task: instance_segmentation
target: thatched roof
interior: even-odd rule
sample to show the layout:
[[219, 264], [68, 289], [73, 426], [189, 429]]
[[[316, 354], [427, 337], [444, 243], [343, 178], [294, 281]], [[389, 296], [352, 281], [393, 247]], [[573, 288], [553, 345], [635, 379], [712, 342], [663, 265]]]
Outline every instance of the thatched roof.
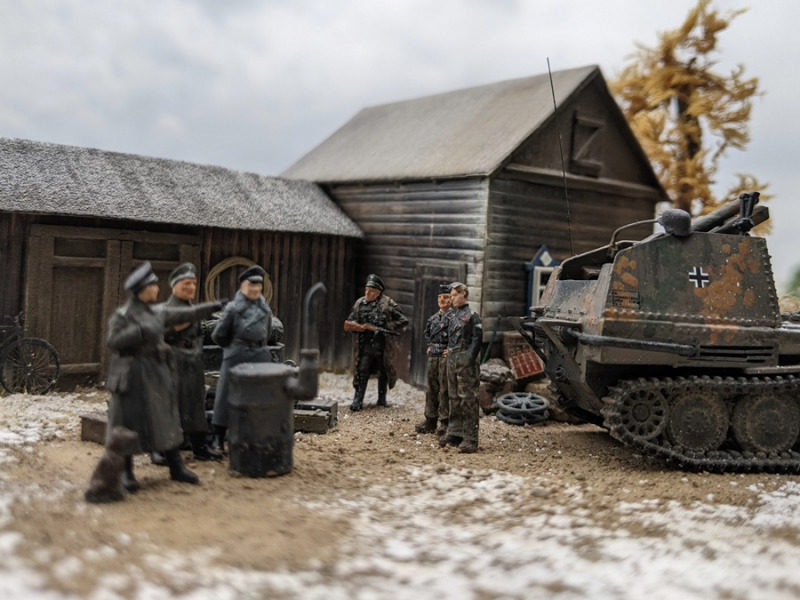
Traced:
[[315, 183], [264, 176], [212, 166], [91, 149], [0, 137], [0, 211], [92, 217], [234, 229], [310, 233], [362, 238], [363, 232]]
[[[491, 175], [527, 139], [554, 114], [550, 77], [546, 74], [512, 80], [363, 109], [346, 124], [284, 172], [283, 176], [325, 183], [429, 179]], [[552, 72], [552, 82], [558, 104], [562, 104], [581, 90], [595, 77], [602, 77], [597, 65]]]

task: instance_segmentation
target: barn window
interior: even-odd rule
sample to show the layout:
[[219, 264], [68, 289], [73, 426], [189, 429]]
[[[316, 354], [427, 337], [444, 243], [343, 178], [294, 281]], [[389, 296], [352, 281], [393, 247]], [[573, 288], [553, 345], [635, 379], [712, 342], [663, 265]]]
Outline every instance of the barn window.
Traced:
[[602, 133], [606, 124], [600, 119], [586, 115], [576, 111], [572, 131], [572, 151], [570, 159], [570, 171], [576, 174], [599, 178], [603, 167], [602, 154]]

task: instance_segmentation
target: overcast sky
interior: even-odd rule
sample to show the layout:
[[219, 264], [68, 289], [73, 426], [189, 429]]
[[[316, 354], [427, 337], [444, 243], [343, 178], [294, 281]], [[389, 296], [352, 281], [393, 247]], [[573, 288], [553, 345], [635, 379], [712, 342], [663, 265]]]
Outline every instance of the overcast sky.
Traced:
[[[609, 81], [618, 75], [638, 43], [654, 46], [658, 32], [679, 26], [696, 0], [7, 0], [0, 0], [0, 135], [210, 164], [276, 176], [365, 107], [546, 72], [548, 56], [553, 70], [598, 63]], [[725, 73], [740, 62], [748, 75], [758, 77], [765, 96], [756, 101], [751, 124], [752, 142], [745, 152], [731, 151], [721, 165], [718, 192], [729, 188], [737, 171], [756, 175], [776, 197], [770, 204], [774, 230], [768, 239], [779, 285], [800, 265], [793, 238], [800, 232], [800, 179], [796, 149], [800, 143], [800, 81], [795, 62], [800, 56], [800, 3], [793, 0], [713, 0], [722, 11], [750, 7], [721, 36], [718, 71]]]

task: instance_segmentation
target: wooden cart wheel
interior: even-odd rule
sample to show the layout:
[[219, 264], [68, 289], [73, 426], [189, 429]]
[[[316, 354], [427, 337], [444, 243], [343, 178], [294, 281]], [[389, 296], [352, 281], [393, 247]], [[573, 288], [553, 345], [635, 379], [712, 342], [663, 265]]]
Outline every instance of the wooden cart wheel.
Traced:
[[[204, 287], [204, 296], [206, 301], [216, 301], [215, 283], [220, 274], [229, 269], [235, 267], [248, 267], [256, 264], [254, 260], [239, 256], [225, 259], [221, 261], [211, 269], [207, 275]], [[267, 303], [271, 302], [273, 294], [273, 286], [268, 274], [266, 274], [264, 279], [263, 290], [263, 294]]]
[[60, 372], [60, 361], [57, 352], [53, 346], [44, 340], [37, 338], [21, 338], [3, 353], [0, 369], [0, 383], [8, 392], [13, 393], [45, 394], [56, 385]]

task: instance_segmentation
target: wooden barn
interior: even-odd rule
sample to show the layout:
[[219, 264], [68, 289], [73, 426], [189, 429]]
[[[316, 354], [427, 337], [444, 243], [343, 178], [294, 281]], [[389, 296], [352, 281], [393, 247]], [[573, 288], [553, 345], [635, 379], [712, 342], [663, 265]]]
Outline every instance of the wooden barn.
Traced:
[[350, 361], [350, 339], [342, 330], [340, 316], [352, 306], [353, 263], [362, 232], [316, 184], [258, 175], [211, 166], [0, 137], [0, 315], [13, 315], [24, 309], [26, 335], [45, 338], [59, 350], [65, 382], [103, 381], [109, 356], [105, 343], [107, 317], [127, 298], [122, 282], [134, 267], [149, 259], [162, 280], [161, 296], [168, 296], [167, 274], [182, 261], [192, 261], [201, 269], [200, 298], [231, 299], [238, 288], [237, 276], [246, 264], [260, 263], [270, 275], [265, 291], [275, 312], [285, 325], [286, 358], [296, 357], [301, 343], [301, 314], [304, 294], [315, 283], [322, 280], [328, 291], [320, 306], [320, 343], [323, 368], [346, 369]]
[[[281, 175], [319, 183], [365, 233], [357, 273], [358, 287], [370, 271], [379, 274], [387, 284], [387, 291], [411, 317], [413, 333], [405, 338], [408, 354], [407, 373], [402, 364], [399, 372], [415, 383], [423, 383], [426, 366], [420, 334], [427, 316], [436, 310], [436, 284], [459, 280], [469, 285], [471, 305], [483, 315], [485, 342], [509, 327], [498, 315], [524, 315], [527, 308], [527, 265], [545, 244], [557, 260], [607, 243], [615, 227], [654, 216], [655, 203], [668, 199], [596, 65], [552, 73], [534, 76], [364, 109]], [[645, 236], [652, 230], [643, 228], [634, 234]]]

